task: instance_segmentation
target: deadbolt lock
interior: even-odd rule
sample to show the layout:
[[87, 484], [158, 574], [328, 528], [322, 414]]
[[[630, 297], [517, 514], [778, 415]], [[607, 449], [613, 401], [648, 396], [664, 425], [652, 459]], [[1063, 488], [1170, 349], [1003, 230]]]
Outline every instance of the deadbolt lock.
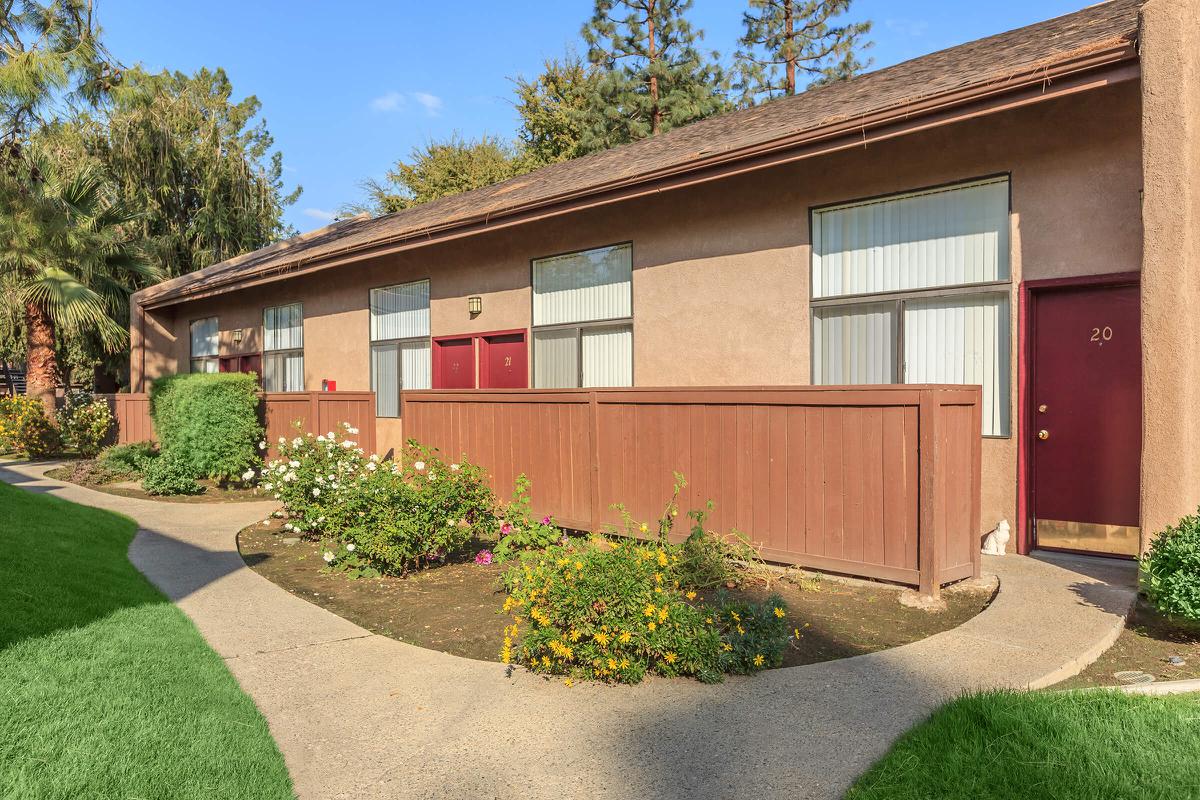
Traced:
[[1038, 438], [1041, 440], [1047, 440], [1049, 437], [1049, 433], [1046, 429], [1041, 429], [1038, 433]]

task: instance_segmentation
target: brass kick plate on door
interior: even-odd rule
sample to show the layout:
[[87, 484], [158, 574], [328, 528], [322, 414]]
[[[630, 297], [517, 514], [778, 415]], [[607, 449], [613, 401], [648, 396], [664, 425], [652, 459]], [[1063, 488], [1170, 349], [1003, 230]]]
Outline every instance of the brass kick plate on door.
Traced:
[[1041, 519], [1035, 522], [1037, 542], [1041, 546], [1061, 548], [1119, 555], [1138, 556], [1140, 549], [1140, 528], [1135, 526], [1111, 525]]

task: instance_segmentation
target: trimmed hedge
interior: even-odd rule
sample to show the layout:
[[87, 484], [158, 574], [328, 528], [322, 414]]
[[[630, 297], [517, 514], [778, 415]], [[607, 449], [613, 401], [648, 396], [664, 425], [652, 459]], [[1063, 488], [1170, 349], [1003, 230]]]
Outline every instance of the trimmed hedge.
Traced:
[[193, 476], [221, 480], [235, 479], [252, 467], [260, 466], [257, 444], [264, 434], [258, 417], [259, 402], [257, 381], [253, 375], [234, 373], [168, 375], [152, 382], [150, 394], [150, 411], [163, 455], [169, 454], [176, 467], [190, 471]]

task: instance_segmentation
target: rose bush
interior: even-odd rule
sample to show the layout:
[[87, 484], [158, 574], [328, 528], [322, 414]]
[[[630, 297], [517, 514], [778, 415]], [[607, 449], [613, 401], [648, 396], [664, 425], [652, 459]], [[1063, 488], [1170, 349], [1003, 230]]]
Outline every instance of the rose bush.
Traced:
[[0, 397], [0, 451], [24, 454], [34, 459], [57, 453], [61, 448], [61, 439], [58, 431], [48, 418], [41, 400], [23, 394], [9, 397]]
[[114, 424], [114, 419], [107, 403], [102, 400], [96, 400], [90, 392], [79, 390], [72, 390], [66, 393], [63, 406], [56, 413], [59, 431], [64, 444], [74, 448], [85, 458], [95, 457], [101, 450], [108, 435]]

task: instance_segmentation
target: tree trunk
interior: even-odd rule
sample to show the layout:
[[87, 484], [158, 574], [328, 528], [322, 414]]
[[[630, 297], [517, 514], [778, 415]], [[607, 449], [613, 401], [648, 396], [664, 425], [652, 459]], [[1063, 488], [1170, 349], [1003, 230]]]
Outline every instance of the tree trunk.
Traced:
[[648, 25], [648, 61], [651, 72], [649, 80], [649, 93], [651, 101], [651, 135], [656, 135], [660, 132], [661, 124], [661, 114], [659, 104], [659, 97], [657, 75], [653, 72], [657, 58], [655, 32], [655, 1], [651, 0], [647, 17]]
[[55, 408], [55, 390], [57, 383], [57, 360], [54, 347], [55, 335], [54, 322], [42, 307], [34, 303], [26, 303], [25, 316], [27, 331], [27, 350], [26, 395], [40, 399], [45, 407], [48, 416], [53, 419]]
[[794, 26], [794, 15], [793, 0], [785, 0], [785, 40], [790, 45], [786, 62], [786, 96], [793, 96], [796, 92], [796, 48]]

